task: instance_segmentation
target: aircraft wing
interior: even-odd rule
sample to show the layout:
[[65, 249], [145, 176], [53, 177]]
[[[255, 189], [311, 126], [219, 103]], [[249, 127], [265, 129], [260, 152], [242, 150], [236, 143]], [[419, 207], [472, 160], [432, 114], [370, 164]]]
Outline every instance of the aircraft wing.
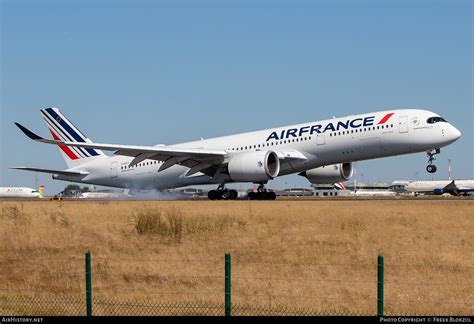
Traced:
[[84, 171], [79, 172], [69, 171], [58, 170], [46, 169], [39, 168], [21, 167], [14, 167], [9, 169], [23, 170], [43, 173], [56, 174], [70, 176], [84, 176], [90, 174], [87, 172], [82, 172]]
[[225, 150], [217, 149], [194, 149], [180, 148], [165, 146], [146, 146], [124, 145], [110, 144], [56, 141], [44, 138], [34, 133], [19, 123], [14, 124], [21, 129], [23, 133], [31, 139], [43, 143], [50, 144], [99, 149], [109, 151], [114, 151], [114, 154], [134, 157], [129, 166], [133, 166], [147, 159], [163, 161], [163, 163], [158, 171], [162, 171], [176, 164], [180, 164], [191, 168], [193, 172], [188, 172], [189, 175], [199, 172], [213, 175], [215, 170], [209, 170], [205, 172], [206, 169], [217, 166], [223, 163], [227, 153]]
[[[163, 171], [176, 164], [183, 165], [190, 168], [186, 175], [189, 176], [201, 172], [213, 177], [217, 169], [225, 160], [229, 155], [226, 150], [219, 149], [180, 148], [169, 146], [145, 146], [125, 145], [77, 142], [72, 142], [58, 141], [44, 138], [34, 133], [19, 123], [14, 123], [26, 135], [31, 139], [42, 143], [97, 149], [108, 151], [114, 151], [114, 154], [132, 157], [134, 158], [130, 163], [131, 167], [145, 160], [156, 160], [165, 162], [160, 167], [158, 172]], [[294, 150], [276, 151], [280, 160], [303, 160], [307, 159], [301, 152]]]

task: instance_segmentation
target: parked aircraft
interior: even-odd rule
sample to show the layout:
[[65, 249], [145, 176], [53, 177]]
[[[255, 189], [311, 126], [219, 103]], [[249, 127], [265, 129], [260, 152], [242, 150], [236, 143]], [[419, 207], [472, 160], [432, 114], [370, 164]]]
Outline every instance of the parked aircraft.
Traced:
[[[259, 184], [257, 192], [249, 194], [249, 199], [275, 199], [275, 193], [266, 190], [265, 184], [275, 177], [296, 173], [305, 177], [312, 183], [333, 183], [349, 180], [354, 172], [351, 162], [428, 151], [429, 156], [427, 170], [432, 173], [436, 171], [433, 161], [441, 148], [454, 142], [461, 137], [461, 132], [437, 114], [426, 110], [406, 109], [383, 111], [307, 123], [171, 145], [140, 146], [94, 143], [74, 126], [57, 108], [48, 108], [40, 110], [54, 140], [39, 136], [20, 124], [15, 123], [29, 138], [39, 142], [58, 146], [68, 166], [67, 170], [56, 170], [28, 167], [18, 167], [14, 169], [51, 173], [54, 179], [122, 188], [141, 189], [164, 189], [205, 184], [217, 184], [218, 188], [209, 192], [209, 199], [236, 199], [238, 191], [225, 189], [225, 184], [235, 182], [250, 182]], [[114, 151], [113, 156], [107, 156], [100, 150]]]
[[0, 187], [0, 198], [33, 198], [42, 197], [42, 195], [39, 191], [32, 188], [22, 187]]
[[457, 196], [458, 195], [467, 195], [471, 192], [474, 192], [474, 180], [445, 180], [443, 181], [415, 181], [408, 183], [405, 187], [406, 191], [412, 192], [416, 194], [423, 193], [431, 193], [436, 195], [449, 194]]
[[339, 182], [334, 184], [334, 189], [337, 190], [346, 191], [352, 196], [392, 196], [396, 195], [396, 192], [390, 190], [370, 189], [363, 189], [347, 190], [343, 183]]

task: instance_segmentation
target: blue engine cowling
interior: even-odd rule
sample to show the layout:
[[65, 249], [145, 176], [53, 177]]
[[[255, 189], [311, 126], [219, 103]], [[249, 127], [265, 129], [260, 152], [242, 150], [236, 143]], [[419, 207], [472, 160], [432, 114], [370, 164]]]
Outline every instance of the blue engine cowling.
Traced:
[[445, 192], [441, 189], [434, 189], [434, 191], [433, 191], [435, 195], [441, 195]]

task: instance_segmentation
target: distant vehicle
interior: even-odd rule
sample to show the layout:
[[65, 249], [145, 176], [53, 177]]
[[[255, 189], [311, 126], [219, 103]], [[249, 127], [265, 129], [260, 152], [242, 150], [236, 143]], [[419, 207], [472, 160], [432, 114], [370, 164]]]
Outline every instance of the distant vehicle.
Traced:
[[406, 191], [412, 192], [416, 194], [425, 193], [439, 195], [448, 194], [456, 196], [461, 195], [469, 196], [469, 193], [474, 192], [474, 180], [449, 180], [439, 181], [433, 180], [435, 181], [414, 181], [409, 183], [405, 187]]
[[32, 188], [22, 187], [0, 187], [0, 198], [35, 198], [42, 197], [41, 193], [39, 191]]
[[[274, 199], [276, 194], [266, 189], [267, 182], [277, 177], [292, 174], [299, 174], [314, 184], [322, 184], [346, 181], [353, 176], [353, 162], [427, 151], [429, 158], [426, 170], [431, 173], [437, 172], [433, 162], [441, 148], [453, 143], [461, 137], [461, 132], [437, 114], [426, 110], [414, 109], [401, 109], [368, 113], [250, 132], [171, 145], [124, 145], [95, 143], [86, 136], [56, 108], [45, 108], [41, 112], [53, 139], [47, 139], [36, 134], [19, 124], [15, 123], [27, 137], [39, 142], [58, 146], [68, 166], [67, 170], [60, 170], [26, 167], [16, 167], [15, 169], [53, 174], [54, 179], [122, 188], [161, 190], [195, 185], [216, 184], [218, 189], [208, 191], [208, 199], [237, 199], [238, 191], [224, 187], [230, 183], [250, 183], [259, 184], [257, 191], [250, 194], [249, 199], [267, 200]], [[105, 155], [102, 150], [115, 152], [113, 156]]]

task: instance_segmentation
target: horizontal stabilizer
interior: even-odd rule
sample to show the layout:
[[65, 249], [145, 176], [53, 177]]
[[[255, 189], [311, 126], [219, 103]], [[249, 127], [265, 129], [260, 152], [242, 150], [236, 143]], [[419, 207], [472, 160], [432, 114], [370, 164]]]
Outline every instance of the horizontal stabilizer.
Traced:
[[12, 169], [21, 170], [37, 172], [45, 173], [62, 175], [71, 176], [83, 176], [88, 175], [88, 172], [79, 172], [71, 171], [55, 170], [38, 168], [20, 167], [14, 167], [9, 169]]

